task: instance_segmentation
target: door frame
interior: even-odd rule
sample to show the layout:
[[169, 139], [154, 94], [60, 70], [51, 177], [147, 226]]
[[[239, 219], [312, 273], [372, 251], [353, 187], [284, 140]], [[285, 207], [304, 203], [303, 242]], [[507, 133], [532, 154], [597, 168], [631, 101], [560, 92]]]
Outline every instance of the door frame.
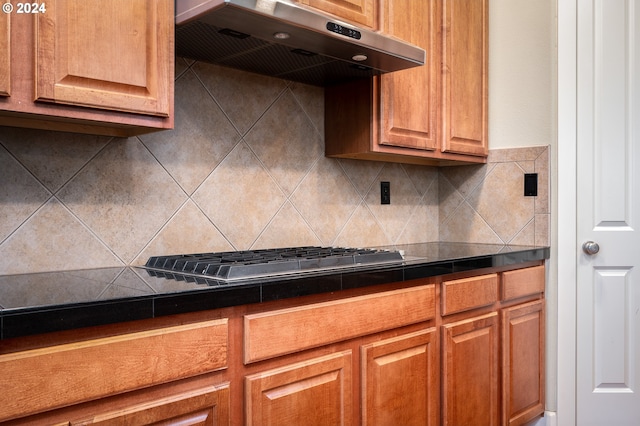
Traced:
[[576, 425], [576, 385], [577, 297], [577, 217], [577, 69], [577, 0], [557, 0], [558, 65], [557, 154], [557, 164], [562, 166], [557, 168], [557, 220], [555, 228], [557, 232], [556, 250], [557, 270], [557, 320], [558, 324], [557, 353], [557, 367], [556, 424], [564, 426]]

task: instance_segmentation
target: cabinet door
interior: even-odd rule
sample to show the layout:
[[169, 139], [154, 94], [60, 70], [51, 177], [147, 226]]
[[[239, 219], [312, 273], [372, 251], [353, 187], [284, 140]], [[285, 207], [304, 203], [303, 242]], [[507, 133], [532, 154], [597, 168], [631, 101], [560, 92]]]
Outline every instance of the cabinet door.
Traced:
[[487, 86], [488, 76], [488, 35], [487, 30], [488, 0], [470, 0], [466, 1], [443, 0], [443, 36], [442, 109], [442, 151], [447, 152], [486, 156], [488, 152], [487, 106], [488, 90]]
[[381, 127], [379, 144], [427, 150], [437, 150], [436, 128], [437, 124], [437, 74], [439, 70], [437, 35], [438, 19], [435, 0], [416, 1], [412, 0], [384, 0], [382, 30], [386, 33], [423, 48], [427, 55], [424, 66], [387, 74], [375, 78], [378, 89], [380, 106], [378, 122]]
[[438, 422], [439, 390], [439, 364], [437, 349], [437, 330], [433, 328], [362, 346], [362, 424], [367, 426], [386, 425], [406, 425], [435, 426]]
[[212, 386], [204, 389], [166, 397], [142, 404], [111, 412], [97, 414], [90, 419], [69, 423], [73, 426], [88, 425], [149, 425], [153, 424], [182, 425], [186, 426], [191, 425], [213, 426], [230, 424], [230, 409], [229, 384], [219, 386]]
[[370, 28], [376, 28], [376, 4], [379, 0], [298, 0], [299, 3], [307, 5], [336, 16], [342, 18], [346, 21], [356, 24], [363, 25]]
[[0, 13], [0, 96], [10, 96], [10, 83], [11, 79], [10, 68], [10, 59], [11, 47], [10, 42], [11, 14], [7, 13]]
[[521, 425], [542, 414], [544, 410], [544, 350], [545, 346], [544, 331], [544, 300], [531, 302], [502, 310], [502, 338], [503, 372], [502, 396], [503, 406], [503, 425]]
[[344, 351], [248, 376], [245, 381], [246, 400], [245, 405], [247, 426], [269, 425], [273, 426], [308, 425], [342, 425], [347, 426], [352, 424], [352, 358], [351, 351]]
[[36, 15], [36, 88], [36, 100], [40, 101], [146, 114], [167, 117], [170, 112], [171, 84], [174, 66], [173, 39], [173, 0], [105, 0], [98, 3], [84, 0], [48, 0], [46, 13]]
[[443, 326], [443, 425], [455, 426], [460, 425], [474, 425], [497, 426], [499, 421], [499, 399], [498, 388], [499, 384], [498, 335], [498, 313], [494, 312], [489, 314], [461, 321]]

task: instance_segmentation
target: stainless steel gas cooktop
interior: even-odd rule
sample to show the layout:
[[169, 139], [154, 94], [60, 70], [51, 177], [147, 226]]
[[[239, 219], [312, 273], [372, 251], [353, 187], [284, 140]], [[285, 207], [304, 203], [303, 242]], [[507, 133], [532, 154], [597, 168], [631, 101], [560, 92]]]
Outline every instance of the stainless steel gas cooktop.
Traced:
[[223, 281], [227, 281], [292, 274], [296, 273], [322, 271], [403, 262], [403, 255], [397, 251], [370, 249], [311, 246], [273, 249], [159, 256], [150, 257], [145, 266], [150, 275], [188, 280], [203, 281], [208, 278]]

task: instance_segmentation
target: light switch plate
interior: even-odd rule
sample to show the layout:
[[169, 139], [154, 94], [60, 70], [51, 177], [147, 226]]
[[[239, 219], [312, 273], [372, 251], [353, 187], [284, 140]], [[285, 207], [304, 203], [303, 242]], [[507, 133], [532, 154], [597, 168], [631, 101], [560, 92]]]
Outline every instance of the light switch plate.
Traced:
[[526, 173], [524, 176], [524, 196], [537, 196], [538, 188], [538, 173]]

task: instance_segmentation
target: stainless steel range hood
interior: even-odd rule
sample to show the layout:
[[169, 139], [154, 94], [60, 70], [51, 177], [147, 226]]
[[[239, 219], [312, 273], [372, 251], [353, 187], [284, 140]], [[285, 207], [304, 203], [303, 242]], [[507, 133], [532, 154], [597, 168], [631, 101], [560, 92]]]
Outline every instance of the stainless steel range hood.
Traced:
[[319, 86], [325, 86], [423, 65], [425, 61], [425, 50], [407, 43], [366, 29], [354, 26], [299, 6], [286, 0], [176, 0], [176, 52], [179, 56]]

